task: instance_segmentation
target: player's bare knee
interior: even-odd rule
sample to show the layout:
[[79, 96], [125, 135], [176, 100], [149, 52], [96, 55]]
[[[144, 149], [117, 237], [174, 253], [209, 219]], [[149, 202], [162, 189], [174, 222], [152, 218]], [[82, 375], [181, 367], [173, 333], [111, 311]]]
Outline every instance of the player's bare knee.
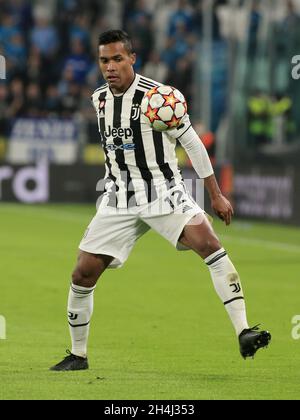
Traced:
[[74, 285], [82, 286], [83, 287], [94, 287], [96, 284], [100, 276], [104, 270], [95, 270], [93, 266], [89, 266], [87, 265], [83, 267], [79, 265], [80, 266], [77, 266], [72, 275], [72, 281]]
[[72, 281], [74, 285], [85, 287], [94, 287], [102, 274], [110, 264], [113, 258], [108, 256], [96, 255], [89, 254], [85, 253], [81, 253], [79, 257], [77, 266], [74, 271], [72, 275]]
[[83, 287], [94, 287], [97, 282], [98, 278], [94, 276], [91, 272], [87, 271], [82, 271], [82, 270], [78, 268], [73, 272], [72, 277], [72, 283], [75, 285]]

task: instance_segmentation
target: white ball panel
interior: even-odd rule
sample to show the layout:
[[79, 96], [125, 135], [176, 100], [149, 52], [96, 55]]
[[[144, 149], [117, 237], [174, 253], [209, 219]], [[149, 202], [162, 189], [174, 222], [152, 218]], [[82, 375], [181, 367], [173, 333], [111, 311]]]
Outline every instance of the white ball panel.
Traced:
[[172, 120], [173, 115], [174, 113], [173, 109], [169, 106], [160, 108], [157, 114], [161, 119], [163, 121], [168, 121]]
[[141, 109], [142, 113], [143, 113], [147, 112], [148, 104], [149, 106], [149, 101], [148, 97], [145, 96], [142, 101], [141, 105]]
[[179, 90], [175, 89], [173, 92], [175, 97], [181, 101], [181, 102], [185, 102], [185, 100], [184, 96]]
[[177, 103], [175, 108], [175, 112], [174, 113], [177, 118], [182, 118], [185, 114], [186, 112], [185, 107], [183, 103]]
[[149, 102], [152, 109], [159, 108], [163, 105], [165, 100], [164, 99], [161, 94], [153, 94]]
[[158, 89], [158, 92], [164, 95], [168, 95], [173, 91], [172, 87], [163, 85], [164, 86], [160, 86]]

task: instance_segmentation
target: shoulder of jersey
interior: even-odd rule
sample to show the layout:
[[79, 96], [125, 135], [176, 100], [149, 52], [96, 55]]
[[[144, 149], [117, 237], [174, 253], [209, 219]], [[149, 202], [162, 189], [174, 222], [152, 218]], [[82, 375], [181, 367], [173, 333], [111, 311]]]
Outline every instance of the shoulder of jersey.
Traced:
[[93, 99], [95, 94], [99, 95], [98, 96], [108, 88], [108, 83], [105, 83], [105, 84], [95, 90], [91, 96], [92, 101]]
[[151, 89], [162, 85], [162, 83], [156, 81], [146, 77], [139, 75], [139, 82], [138, 80], [137, 88], [138, 88], [146, 92]]

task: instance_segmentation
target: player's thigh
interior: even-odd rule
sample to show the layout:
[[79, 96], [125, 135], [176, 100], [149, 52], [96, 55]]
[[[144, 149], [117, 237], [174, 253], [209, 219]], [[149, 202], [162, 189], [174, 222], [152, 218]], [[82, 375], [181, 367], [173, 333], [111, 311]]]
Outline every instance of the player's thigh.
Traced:
[[143, 219], [151, 228], [159, 233], [163, 237], [169, 241], [173, 246], [178, 247], [179, 239], [186, 225], [197, 215], [197, 219], [205, 219], [205, 213], [195, 201], [187, 190], [186, 186], [182, 182], [171, 189], [160, 195], [157, 200], [146, 209], [141, 215]]
[[207, 218], [208, 217], [199, 214], [190, 220], [185, 226], [179, 239], [179, 242], [184, 245], [184, 246], [193, 250], [199, 255], [203, 258], [207, 258], [210, 255], [217, 251], [222, 247], [220, 242], [217, 236]]
[[146, 224], [141, 221], [136, 214], [126, 209], [121, 210], [106, 208], [100, 208], [90, 224], [79, 246], [80, 250], [93, 255], [106, 255], [114, 257], [108, 268], [116, 268], [120, 267], [124, 264], [131, 252], [136, 242], [149, 228]]

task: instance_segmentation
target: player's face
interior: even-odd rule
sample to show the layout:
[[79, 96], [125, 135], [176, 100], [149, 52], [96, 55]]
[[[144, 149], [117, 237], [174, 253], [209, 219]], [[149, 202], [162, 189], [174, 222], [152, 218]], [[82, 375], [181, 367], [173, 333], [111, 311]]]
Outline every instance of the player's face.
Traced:
[[136, 59], [135, 54], [129, 54], [122, 42], [109, 43], [111, 44], [103, 45], [99, 46], [99, 66], [104, 78], [108, 83], [113, 93], [122, 93], [129, 87], [132, 82], [134, 78], [134, 74], [133, 65]]

